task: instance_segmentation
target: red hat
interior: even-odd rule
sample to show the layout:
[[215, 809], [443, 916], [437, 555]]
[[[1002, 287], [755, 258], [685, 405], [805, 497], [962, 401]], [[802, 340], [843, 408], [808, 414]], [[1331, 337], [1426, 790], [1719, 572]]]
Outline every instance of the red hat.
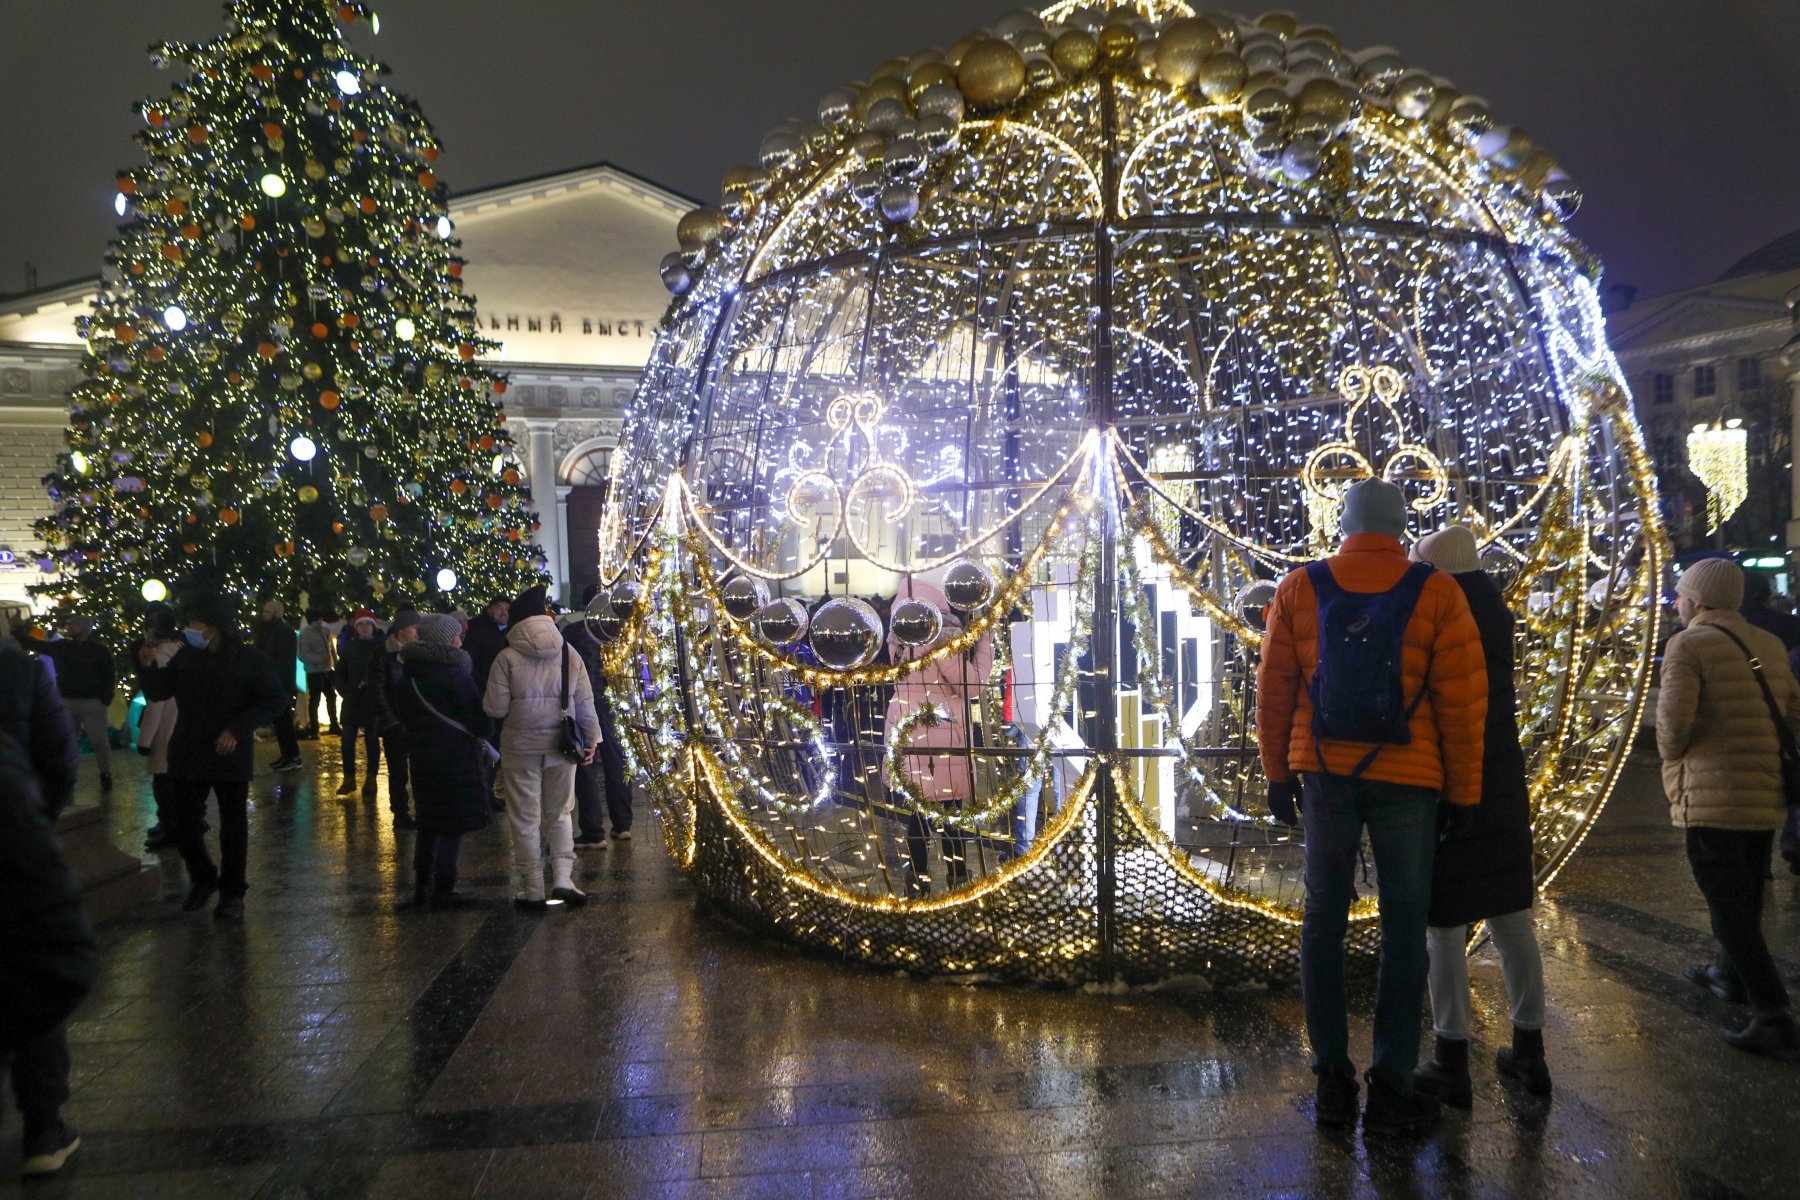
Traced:
[[352, 618], [352, 625], [366, 621], [373, 623], [377, 623], [375, 612], [365, 609], [355, 611]]

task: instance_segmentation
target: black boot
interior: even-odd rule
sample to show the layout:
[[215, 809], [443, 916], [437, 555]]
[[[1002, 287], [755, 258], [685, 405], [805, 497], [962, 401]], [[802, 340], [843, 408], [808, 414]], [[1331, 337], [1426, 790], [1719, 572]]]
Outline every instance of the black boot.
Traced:
[[1454, 1039], [1436, 1036], [1434, 1057], [1416, 1068], [1413, 1077], [1415, 1091], [1434, 1097], [1449, 1106], [1461, 1109], [1472, 1108], [1472, 1085], [1469, 1069], [1469, 1043], [1467, 1039]]
[[435, 876], [433, 894], [434, 906], [442, 908], [452, 908], [461, 907], [472, 902], [475, 898], [472, 893], [456, 890], [457, 875], [453, 873], [440, 873]]
[[1789, 1012], [1784, 1011], [1775, 1013], [1757, 1013], [1743, 1030], [1724, 1032], [1724, 1041], [1738, 1049], [1788, 1062], [1800, 1061], [1800, 1032]]
[[415, 885], [413, 895], [413, 904], [415, 908], [424, 909], [430, 906], [432, 890], [432, 877], [427, 871], [419, 870], [415, 876]]
[[1500, 1048], [1496, 1055], [1496, 1069], [1501, 1080], [1523, 1087], [1531, 1095], [1546, 1097], [1552, 1095], [1552, 1083], [1545, 1059], [1542, 1030], [1525, 1030], [1514, 1027], [1512, 1046]]
[[337, 796], [347, 796], [355, 794], [358, 790], [355, 773], [346, 773], [345, 781], [337, 790]]
[[1440, 1120], [1440, 1102], [1434, 1097], [1416, 1091], [1410, 1095], [1404, 1094], [1380, 1076], [1370, 1072], [1367, 1077], [1369, 1091], [1363, 1117], [1364, 1136], [1421, 1136], [1429, 1133]]
[[1353, 1069], [1321, 1069], [1317, 1071], [1315, 1122], [1322, 1128], [1343, 1128], [1352, 1126], [1357, 1122], [1359, 1086]]

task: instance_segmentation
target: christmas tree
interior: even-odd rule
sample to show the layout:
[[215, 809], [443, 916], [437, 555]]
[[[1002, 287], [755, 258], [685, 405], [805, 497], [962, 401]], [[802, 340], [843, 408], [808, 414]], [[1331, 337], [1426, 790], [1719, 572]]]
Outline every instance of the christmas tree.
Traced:
[[153, 47], [158, 65], [186, 65], [189, 77], [140, 107], [145, 165], [118, 175], [117, 211], [126, 219], [108, 254], [93, 315], [83, 319], [86, 354], [58, 469], [45, 479], [55, 510], [38, 527], [60, 574], [37, 591], [117, 635], [133, 627], [146, 602], [203, 590], [284, 601], [292, 612], [310, 604], [434, 607], [515, 589], [543, 576], [535, 525], [498, 398], [506, 384], [477, 361], [494, 344], [480, 338], [435, 166], [441, 149], [418, 105], [379, 82], [388, 68], [347, 48], [339, 30], [373, 18], [363, 5], [301, 0], [231, 0], [226, 34], [204, 43]]

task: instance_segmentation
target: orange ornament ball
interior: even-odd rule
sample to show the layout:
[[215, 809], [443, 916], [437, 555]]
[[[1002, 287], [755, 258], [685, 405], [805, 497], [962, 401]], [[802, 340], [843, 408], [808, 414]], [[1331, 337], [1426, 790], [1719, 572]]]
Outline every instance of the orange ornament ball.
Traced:
[[328, 389], [320, 393], [319, 401], [321, 406], [328, 410], [334, 410], [338, 408], [341, 402], [341, 398], [337, 392]]
[[458, 345], [458, 351], [459, 357], [465, 361], [472, 360], [475, 356], [475, 347], [469, 343], [463, 343]]
[[284, 541], [276, 544], [275, 549], [276, 554], [281, 557], [291, 557], [295, 551], [294, 543], [288, 541]]
[[187, 207], [185, 203], [178, 199], [171, 199], [166, 202], [166, 211], [171, 216], [180, 216], [186, 213]]
[[418, 182], [420, 187], [425, 190], [430, 190], [436, 186], [437, 182], [437, 178], [434, 172], [430, 170], [424, 170], [418, 176]]
[[518, 541], [520, 538], [520, 532], [517, 528], [507, 530], [508, 541]]
[[385, 520], [389, 514], [389, 510], [385, 505], [379, 504], [370, 506], [369, 514], [372, 519], [378, 521]]
[[499, 509], [503, 502], [502, 497], [496, 494], [490, 494], [486, 499], [486, 503], [489, 508], [495, 510]]
[[214, 443], [214, 435], [208, 431], [202, 430], [196, 436], [196, 442], [202, 448], [208, 448]]
[[365, 196], [359, 200], [359, 207], [364, 214], [373, 214], [377, 208], [377, 204], [373, 197]]
[[152, 362], [163, 362], [167, 355], [165, 349], [161, 346], [152, 346], [149, 350], [147, 356]]
[[452, 262], [448, 268], [448, 274], [453, 277], [461, 277], [463, 273], [463, 264], [456, 262]]
[[438, 148], [434, 146], [425, 148], [424, 155], [427, 161], [434, 162], [438, 159], [440, 152]]
[[117, 340], [128, 343], [136, 339], [137, 333], [135, 326], [128, 323], [124, 323], [115, 327], [114, 333]]
[[[253, 77], [260, 81], [266, 82], [273, 79], [274, 72], [271, 67], [263, 63], [256, 63], [249, 68]], [[280, 127], [276, 126], [277, 132]], [[270, 127], [265, 126], [265, 130]]]
[[226, 376], [228, 382], [235, 385], [241, 383], [242, 377], [240, 373], [234, 370]]
[[191, 222], [182, 227], [180, 232], [183, 237], [189, 240], [198, 240], [201, 234], [201, 228], [199, 224]]
[[236, 525], [239, 522], [240, 516], [239, 510], [229, 507], [221, 509], [219, 513], [219, 520], [224, 524], [228, 526]]
[[507, 468], [504, 472], [502, 477], [507, 484], [512, 485], [517, 485], [520, 481], [521, 477], [519, 472], [513, 468]]
[[484, 434], [479, 438], [478, 443], [480, 449], [485, 450], [491, 450], [495, 444], [495, 440], [493, 436], [488, 434]]
[[146, 119], [151, 126], [160, 127], [166, 122], [165, 114], [159, 110], [153, 109], [147, 112]]
[[323, 339], [329, 336], [330, 330], [328, 325], [323, 322], [315, 322], [311, 327], [311, 332], [314, 337], [318, 339]]
[[265, 341], [258, 345], [258, 354], [265, 359], [272, 359], [278, 354], [278, 348], [274, 343]]
[[352, 23], [356, 20], [357, 14], [356, 9], [349, 5], [341, 5], [338, 10], [338, 17], [340, 22], [346, 24]]
[[179, 246], [171, 244], [163, 247], [162, 253], [164, 258], [174, 261], [179, 261], [183, 256], [182, 252]]
[[256, 221], [253, 215], [249, 214], [245, 214], [239, 221], [240, 228], [245, 231], [253, 230], [256, 226]]
[[208, 140], [209, 134], [205, 127], [199, 124], [193, 124], [188, 127], [187, 136], [191, 143], [202, 144]]
[[268, 122], [263, 125], [263, 132], [266, 139], [273, 140], [281, 137], [283, 133], [282, 125], [274, 122]]
[[452, 481], [450, 488], [453, 494], [460, 495], [465, 494], [468, 489], [468, 485], [466, 481], [459, 479]]
[[333, 534], [342, 534], [345, 530], [345, 524], [341, 521], [334, 521], [331, 526]]
[[183, 545], [184, 554], [192, 555], [197, 553], [199, 547], [194, 543], [190, 542]]

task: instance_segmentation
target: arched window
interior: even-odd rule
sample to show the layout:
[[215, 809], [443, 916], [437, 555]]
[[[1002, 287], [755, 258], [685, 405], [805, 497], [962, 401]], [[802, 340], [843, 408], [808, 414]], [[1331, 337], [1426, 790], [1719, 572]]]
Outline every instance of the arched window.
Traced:
[[563, 483], [570, 486], [603, 486], [609, 478], [612, 444], [596, 440], [574, 449], [564, 461], [561, 473]]

